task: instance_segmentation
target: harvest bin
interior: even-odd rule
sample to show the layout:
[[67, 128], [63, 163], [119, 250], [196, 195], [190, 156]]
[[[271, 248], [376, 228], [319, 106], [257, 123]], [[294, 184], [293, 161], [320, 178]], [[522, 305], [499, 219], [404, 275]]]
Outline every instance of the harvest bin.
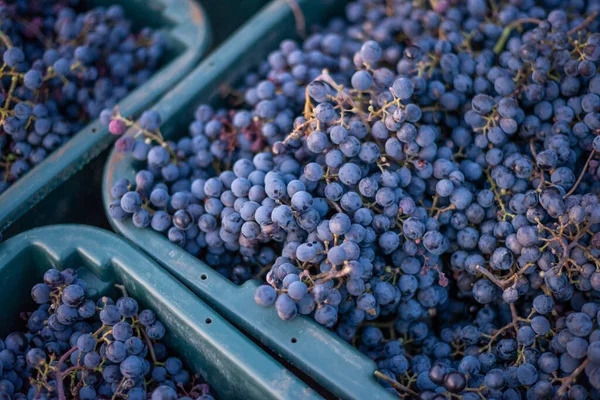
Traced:
[[[208, 19], [202, 7], [198, 2], [189, 0], [87, 0], [83, 3], [88, 8], [118, 4], [124, 7], [126, 17], [133, 21], [134, 27], [150, 26], [164, 33], [169, 46], [163, 65], [147, 82], [133, 91], [119, 103], [119, 108], [124, 115], [136, 115], [153, 104], [156, 100], [185, 76], [197, 63], [200, 58], [207, 50], [211, 41], [211, 32]], [[28, 173], [9, 187], [0, 197], [0, 232], [14, 222], [48, 194], [107, 148], [114, 138], [98, 120], [94, 120]]]
[[[264, 308], [256, 304], [253, 297], [259, 282], [249, 281], [239, 287], [202, 262], [151, 229], [138, 229], [129, 221], [116, 221], [109, 218], [113, 228], [144, 250], [200, 297], [231, 322], [315, 380], [320, 385], [340, 398], [394, 398], [391, 394], [379, 385], [374, 375], [376, 368], [375, 363], [335, 335], [309, 318], [300, 316], [290, 321], [280, 321], [274, 307]], [[242, 27], [226, 42], [206, 59], [190, 75], [153, 107], [163, 118], [162, 133], [167, 139], [176, 139], [188, 131], [187, 126], [193, 119], [193, 111], [198, 103], [207, 102], [213, 99], [216, 103], [219, 86], [233, 83], [254, 67], [284, 39], [295, 37], [295, 19], [287, 0], [278, 0], [273, 2]], [[134, 182], [137, 164], [131, 157], [113, 151], [105, 168], [103, 182], [103, 200], [106, 213], [111, 202], [110, 189], [115, 179], [126, 178]], [[333, 13], [342, 13], [344, 2], [333, 0], [302, 0], [297, 2], [303, 11], [307, 24], [324, 21]]]
[[146, 256], [112, 233], [95, 228], [78, 225], [56, 225], [32, 230], [21, 234], [0, 245], [0, 301], [3, 305], [3, 311], [0, 315], [0, 336], [4, 337], [15, 329], [22, 329], [25, 324], [18, 318], [20, 311], [36, 309], [30, 295], [32, 285], [43, 281], [43, 273], [50, 268], [60, 269], [74, 268], [95, 294], [94, 298], [107, 294], [119, 296], [115, 284], [125, 285], [129, 295], [135, 298], [144, 307], [152, 309], [167, 328], [166, 343], [172, 351], [186, 362], [191, 371], [200, 373], [220, 399], [315, 399], [320, 397], [292, 374], [227, 322], [212, 309]]

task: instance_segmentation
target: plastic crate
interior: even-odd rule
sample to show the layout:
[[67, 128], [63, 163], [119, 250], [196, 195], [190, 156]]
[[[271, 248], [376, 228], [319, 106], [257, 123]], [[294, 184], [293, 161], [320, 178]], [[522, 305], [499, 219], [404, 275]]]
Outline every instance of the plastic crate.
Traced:
[[[206, 13], [198, 2], [190, 0], [87, 0], [84, 5], [90, 8], [94, 6], [118, 4], [123, 6], [127, 16], [133, 23], [135, 27], [150, 26], [164, 33], [170, 46], [164, 65], [144, 84], [137, 88], [119, 103], [119, 109], [125, 115], [137, 115], [151, 105], [183, 78], [197, 63], [200, 58], [208, 49], [211, 41], [211, 31]], [[59, 185], [82, 168], [111, 144], [115, 138], [98, 120], [93, 120], [63, 145], [51, 154], [39, 165], [9, 187], [0, 197], [0, 231], [9, 226]]]
[[[136, 244], [226, 318], [309, 376], [330, 392], [341, 398], [393, 398], [392, 394], [379, 385], [374, 375], [376, 368], [375, 363], [335, 335], [309, 318], [300, 316], [290, 321], [280, 321], [274, 307], [264, 308], [256, 304], [253, 297], [258, 281], [249, 281], [239, 287], [202, 262], [150, 229], [138, 229], [129, 221], [116, 221], [108, 217], [114, 229]], [[187, 130], [187, 126], [192, 119], [195, 105], [214, 99], [220, 86], [230, 84], [252, 68], [285, 38], [293, 38], [295, 27], [293, 14], [286, 0], [277, 0], [264, 9], [238, 31], [153, 108], [163, 117], [162, 133], [166, 138], [175, 139]], [[137, 163], [129, 156], [113, 151], [105, 168], [103, 182], [103, 200], [106, 213], [110, 202], [110, 188], [116, 179], [123, 178], [134, 180]], [[341, 12], [344, 2], [332, 0], [318, 2], [306, 0], [298, 1], [308, 24], [324, 20], [334, 12]]]
[[146, 256], [112, 233], [95, 228], [78, 225], [57, 225], [33, 230], [21, 234], [0, 245], [0, 301], [3, 305], [3, 311], [0, 315], [0, 336], [4, 337], [14, 329], [23, 328], [24, 322], [18, 318], [20, 311], [36, 308], [30, 296], [30, 290], [33, 285], [42, 281], [44, 272], [51, 268], [59, 269], [74, 268], [86, 282], [95, 297], [108, 294], [119, 296], [114, 284], [122, 284], [133, 297], [144, 307], [152, 309], [167, 328], [166, 342], [170, 349], [185, 361], [190, 370], [201, 374], [221, 399], [315, 399], [320, 398], [317, 394], [230, 324]]

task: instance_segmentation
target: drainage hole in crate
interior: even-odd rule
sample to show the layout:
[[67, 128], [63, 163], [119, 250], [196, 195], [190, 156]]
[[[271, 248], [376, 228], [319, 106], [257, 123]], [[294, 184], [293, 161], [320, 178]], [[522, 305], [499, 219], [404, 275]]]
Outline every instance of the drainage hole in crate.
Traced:
[[206, 318], [205, 321], [207, 324], [211, 324], [212, 323], [212, 319], [210, 318]]
[[202, 274], [201, 277], [202, 280], [206, 280], [207, 279], [207, 275], [206, 274]]
[[297, 338], [293, 337], [292, 336], [291, 341], [292, 343], [296, 343], [297, 342]]

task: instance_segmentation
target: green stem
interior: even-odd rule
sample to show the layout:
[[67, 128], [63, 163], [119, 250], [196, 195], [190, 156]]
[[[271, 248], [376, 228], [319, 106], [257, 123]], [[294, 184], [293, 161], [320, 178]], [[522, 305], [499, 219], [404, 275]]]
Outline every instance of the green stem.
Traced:
[[528, 23], [534, 23], [539, 24], [543, 21], [535, 18], [523, 18], [514, 21], [505, 27], [493, 50], [496, 55], [500, 54], [503, 50], [511, 34], [513, 29], [523, 24]]

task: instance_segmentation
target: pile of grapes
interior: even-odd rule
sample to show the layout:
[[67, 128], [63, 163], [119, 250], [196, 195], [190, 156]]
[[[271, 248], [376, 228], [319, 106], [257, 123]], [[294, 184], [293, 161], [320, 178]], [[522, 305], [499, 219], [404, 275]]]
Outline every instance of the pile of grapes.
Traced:
[[161, 400], [213, 400], [208, 385], [199, 381], [199, 377], [191, 374], [184, 367], [182, 360], [170, 354], [166, 346], [161, 341], [167, 331], [151, 309], [140, 310], [136, 300], [127, 296], [126, 289], [122, 286], [123, 296], [117, 300], [104, 296], [95, 301], [87, 297], [87, 283], [78, 277], [76, 271], [69, 269], [61, 271], [50, 269], [44, 275], [44, 282], [35, 285], [31, 290], [32, 299], [40, 306], [34, 311], [21, 313], [29, 330], [25, 333], [18, 331], [9, 334], [4, 340], [0, 340], [0, 399], [69, 399], [92, 400], [98, 399]]
[[137, 123], [126, 119], [113, 110], [102, 111], [112, 133], [121, 136], [116, 147], [145, 164], [133, 182], [118, 180], [111, 189], [110, 215], [117, 220], [131, 219], [138, 228], [152, 228], [238, 284], [253, 278], [263, 280], [254, 297], [260, 306], [273, 307], [284, 321], [303, 313], [329, 329], [377, 362], [380, 383], [404, 399], [561, 399], [600, 398], [600, 264], [600, 75], [595, 76], [600, 62], [600, 2], [573, 0], [467, 0], [358, 0], [346, 5], [346, 18], [334, 18], [300, 43], [286, 40], [232, 92], [236, 107], [216, 110], [205, 104], [198, 108], [187, 135], [175, 141], [163, 139], [159, 114], [148, 110]]
[[0, 63], [0, 193], [38, 164], [92, 120], [99, 117], [104, 108], [113, 106], [133, 89], [147, 81], [157, 68], [165, 47], [165, 41], [159, 33], [147, 28], [134, 34], [121, 6], [100, 7], [85, 11], [75, 11], [81, 8], [79, 0], [26, 0], [8, 1], [0, 0], [0, 52], [2, 56]]

